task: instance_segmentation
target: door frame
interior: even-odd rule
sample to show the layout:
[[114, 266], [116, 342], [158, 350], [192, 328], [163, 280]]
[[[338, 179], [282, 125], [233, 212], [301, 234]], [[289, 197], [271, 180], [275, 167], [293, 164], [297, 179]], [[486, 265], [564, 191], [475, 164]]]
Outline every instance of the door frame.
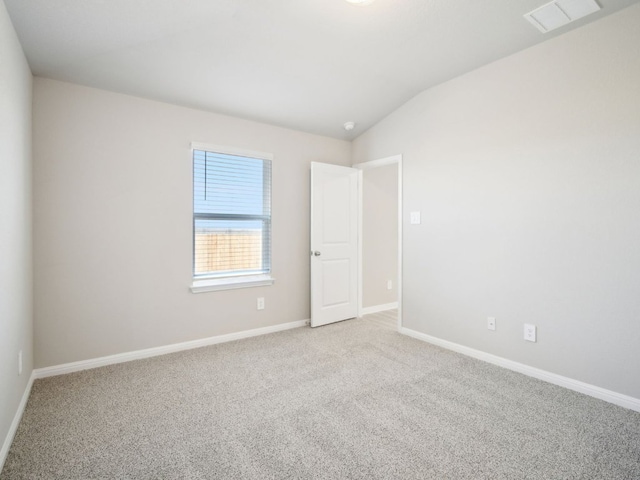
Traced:
[[402, 292], [403, 226], [403, 203], [402, 205], [403, 194], [402, 154], [391, 156], [371, 161], [354, 164], [352, 167], [359, 170], [358, 181], [358, 292], [358, 317], [362, 317], [363, 311], [363, 210], [364, 206], [363, 197], [363, 171], [366, 170], [389, 165], [397, 164], [398, 172], [398, 211], [397, 215], [398, 227], [398, 267], [396, 283], [397, 289], [398, 314], [397, 325], [398, 332], [402, 327]]

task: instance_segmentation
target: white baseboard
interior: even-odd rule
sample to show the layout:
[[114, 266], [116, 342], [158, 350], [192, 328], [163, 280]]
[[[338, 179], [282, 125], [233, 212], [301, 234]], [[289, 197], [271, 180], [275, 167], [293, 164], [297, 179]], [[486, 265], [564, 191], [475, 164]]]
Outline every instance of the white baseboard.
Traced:
[[497, 356], [468, 347], [431, 336], [404, 327], [400, 329], [400, 333], [480, 360], [514, 371], [575, 391], [600, 399], [619, 406], [640, 412], [640, 399], [629, 396], [579, 381]]
[[361, 313], [363, 315], [371, 314], [389, 310], [398, 309], [398, 302], [391, 302], [393, 303], [384, 304], [368, 307], [363, 307]]
[[35, 371], [32, 371], [17, 410], [4, 441], [0, 450], [0, 472], [2, 471], [5, 461], [21, 420], [23, 414], [29, 397], [30, 395], [34, 380], [36, 378]]
[[302, 320], [239, 332], [158, 347], [118, 354], [38, 369], [34, 370], [35, 378], [44, 378], [59, 375], [115, 364], [167, 354], [202, 347], [283, 331], [308, 325], [309, 320]]

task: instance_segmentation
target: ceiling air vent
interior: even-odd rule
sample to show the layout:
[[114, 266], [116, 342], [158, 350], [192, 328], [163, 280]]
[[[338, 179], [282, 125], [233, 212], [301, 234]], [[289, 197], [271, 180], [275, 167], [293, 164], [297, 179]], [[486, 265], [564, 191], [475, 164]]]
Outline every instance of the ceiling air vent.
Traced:
[[524, 15], [524, 17], [543, 33], [545, 33], [579, 19], [597, 11], [601, 8], [595, 0], [554, 0]]

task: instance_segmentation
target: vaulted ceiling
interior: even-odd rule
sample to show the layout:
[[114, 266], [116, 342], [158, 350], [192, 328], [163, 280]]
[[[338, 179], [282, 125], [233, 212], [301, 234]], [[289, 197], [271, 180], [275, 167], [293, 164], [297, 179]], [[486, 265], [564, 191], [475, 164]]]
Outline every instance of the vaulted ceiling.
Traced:
[[[255, 120], [339, 138], [353, 138], [424, 89], [578, 27], [640, 1], [636, 0], [597, 0], [603, 10], [544, 35], [522, 17], [549, 0], [378, 0], [363, 8], [337, 0], [4, 0], [28, 59], [32, 72], [36, 75]], [[341, 127], [345, 121], [356, 121], [356, 127], [350, 134]]]

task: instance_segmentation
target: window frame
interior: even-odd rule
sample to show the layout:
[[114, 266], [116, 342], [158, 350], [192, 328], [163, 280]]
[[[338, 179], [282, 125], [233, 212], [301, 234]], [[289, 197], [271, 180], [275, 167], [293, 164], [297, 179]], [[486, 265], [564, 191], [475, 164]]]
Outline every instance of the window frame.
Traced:
[[[269, 244], [269, 252], [266, 256], [267, 267], [264, 268], [265, 257], [263, 253], [263, 269], [259, 272], [235, 272], [223, 274], [195, 274], [195, 225], [196, 215], [194, 201], [195, 180], [194, 175], [194, 150], [252, 158], [271, 162], [271, 174], [269, 178], [265, 177], [264, 182], [270, 181], [268, 202], [272, 203], [273, 154], [236, 148], [232, 147], [192, 142], [190, 150], [191, 180], [191, 192], [192, 212], [191, 219], [192, 227], [191, 266], [192, 282], [190, 290], [196, 293], [271, 285], [276, 281], [272, 276], [272, 211], [270, 207], [268, 218], [268, 240], [263, 234], [263, 252], [265, 243]], [[211, 214], [211, 219], [247, 220], [249, 219], [265, 221], [266, 215], [218, 214]]]

